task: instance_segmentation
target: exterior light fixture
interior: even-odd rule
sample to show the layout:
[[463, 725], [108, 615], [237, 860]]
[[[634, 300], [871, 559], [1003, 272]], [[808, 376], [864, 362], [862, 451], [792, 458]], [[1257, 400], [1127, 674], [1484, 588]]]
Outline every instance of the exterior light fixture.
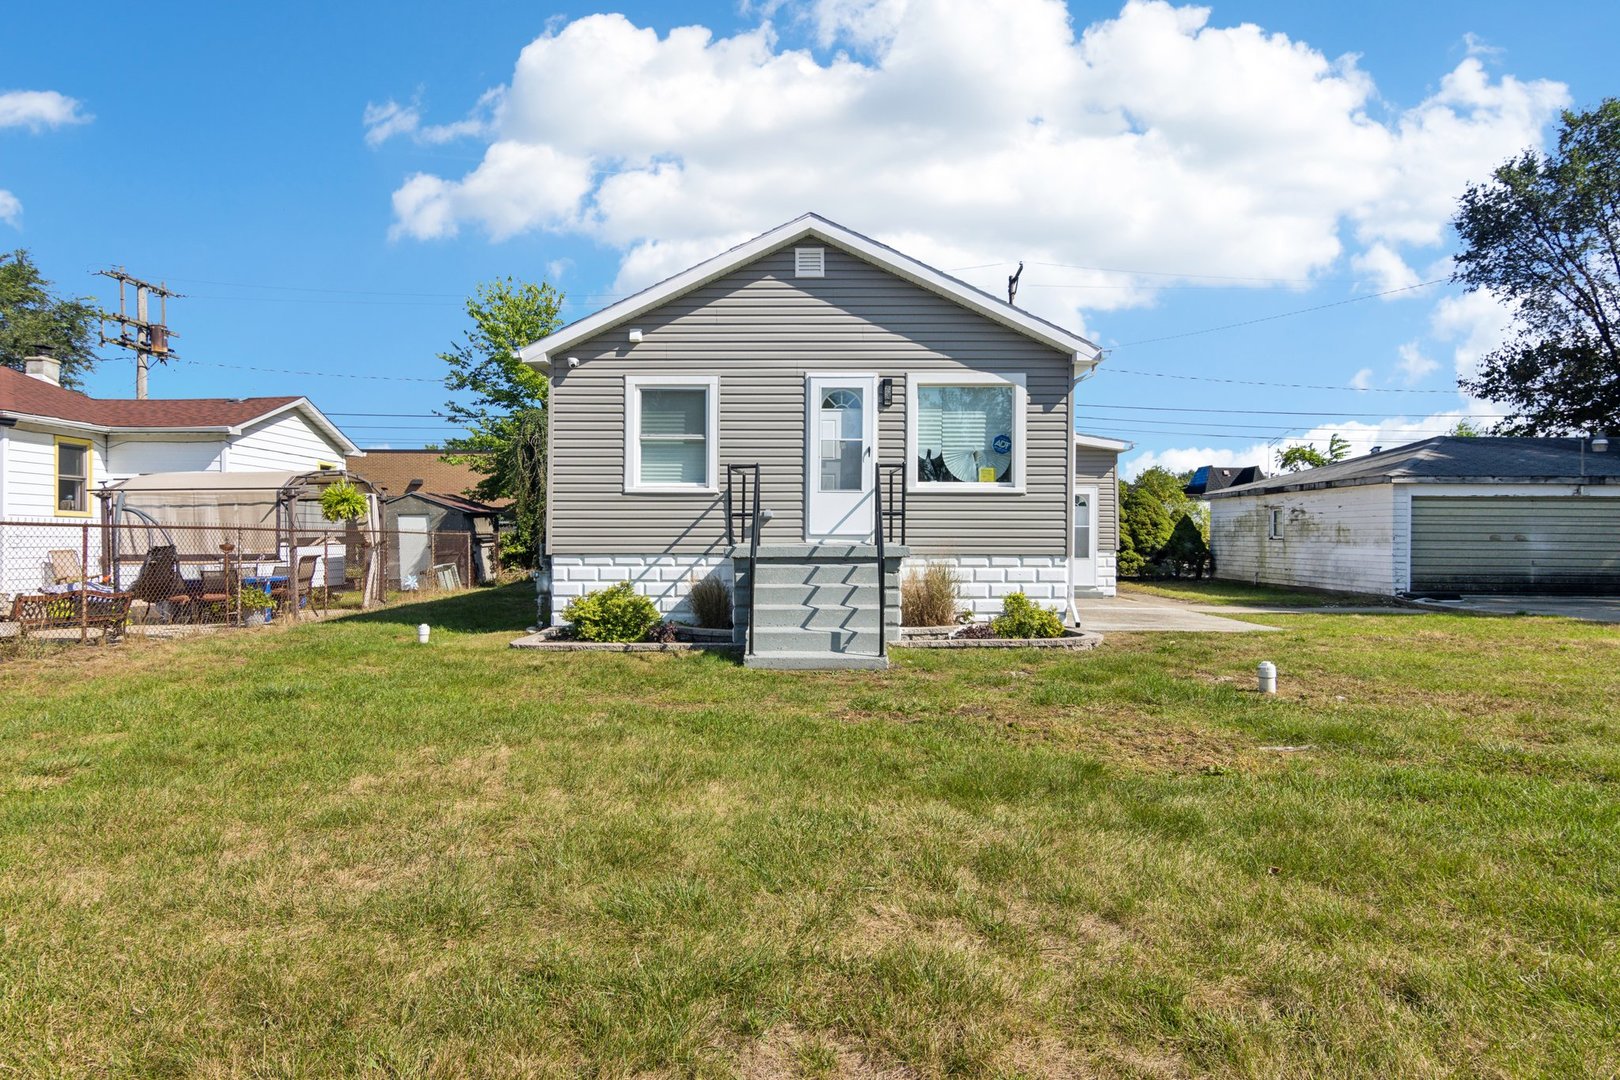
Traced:
[[1596, 453], [1603, 453], [1607, 451], [1609, 444], [1606, 434], [1599, 432], [1591, 439], [1591, 448]]
[[628, 340], [633, 344], [640, 343], [643, 339], [643, 331], [640, 329], [630, 329], [628, 333]]
[[892, 405], [893, 401], [893, 383], [895, 381], [891, 378], [882, 378], [879, 384], [879, 403], [881, 408], [886, 408]]

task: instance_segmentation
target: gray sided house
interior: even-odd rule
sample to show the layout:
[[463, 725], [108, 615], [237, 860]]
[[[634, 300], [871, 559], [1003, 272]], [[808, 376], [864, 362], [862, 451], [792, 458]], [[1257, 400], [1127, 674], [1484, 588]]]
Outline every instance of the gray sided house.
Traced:
[[1211, 543], [1219, 578], [1382, 594], [1549, 593], [1620, 594], [1620, 454], [1601, 439], [1456, 437], [1432, 438], [1363, 457], [1211, 492]]
[[546, 554], [558, 615], [569, 599], [617, 580], [631, 580], [674, 619], [688, 617], [684, 598], [692, 581], [714, 575], [733, 585], [738, 627], [752, 662], [782, 666], [882, 666], [885, 641], [896, 636], [901, 562], [949, 560], [964, 578], [964, 601], [980, 616], [998, 610], [1005, 594], [1020, 589], [1044, 606], [1073, 617], [1076, 459], [1073, 425], [1076, 386], [1100, 359], [1092, 343], [815, 214], [806, 215], [588, 317], [523, 350], [522, 357], [552, 377]]

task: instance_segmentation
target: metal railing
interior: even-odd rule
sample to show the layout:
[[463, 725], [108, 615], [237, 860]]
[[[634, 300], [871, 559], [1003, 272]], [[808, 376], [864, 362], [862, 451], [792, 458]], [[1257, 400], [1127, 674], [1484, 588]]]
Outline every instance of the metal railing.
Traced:
[[[747, 609], [747, 630], [746, 653], [751, 656], [755, 654], [756, 601], [758, 582], [758, 564], [759, 532], [762, 524], [761, 487], [761, 466], [757, 464], [727, 464], [726, 507], [726, 529], [728, 545], [735, 545], [737, 541], [736, 523], [740, 520], [744, 521], [749, 541], [749, 591]], [[739, 489], [734, 502], [734, 487]]]
[[905, 466], [898, 464], [876, 466], [876, 487], [885, 489], [880, 499], [879, 516], [891, 538], [895, 536], [897, 525], [899, 542], [903, 545], [907, 544], [907, 511], [905, 484]]

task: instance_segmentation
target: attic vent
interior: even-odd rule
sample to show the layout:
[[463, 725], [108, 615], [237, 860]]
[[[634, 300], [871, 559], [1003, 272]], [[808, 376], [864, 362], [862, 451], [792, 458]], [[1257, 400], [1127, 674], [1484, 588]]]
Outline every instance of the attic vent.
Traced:
[[825, 249], [821, 247], [797, 247], [795, 251], [795, 277], [825, 277]]

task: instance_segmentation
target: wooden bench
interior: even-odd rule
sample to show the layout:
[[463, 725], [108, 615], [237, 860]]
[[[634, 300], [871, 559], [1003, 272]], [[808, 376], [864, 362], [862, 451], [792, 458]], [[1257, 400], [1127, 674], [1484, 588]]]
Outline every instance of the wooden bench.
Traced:
[[0, 623], [0, 639], [23, 639], [31, 636], [60, 640], [70, 640], [84, 630], [96, 631], [102, 643], [123, 637], [128, 620], [132, 597], [129, 593], [107, 593], [89, 592], [42, 595], [19, 595], [12, 599], [9, 622]]

